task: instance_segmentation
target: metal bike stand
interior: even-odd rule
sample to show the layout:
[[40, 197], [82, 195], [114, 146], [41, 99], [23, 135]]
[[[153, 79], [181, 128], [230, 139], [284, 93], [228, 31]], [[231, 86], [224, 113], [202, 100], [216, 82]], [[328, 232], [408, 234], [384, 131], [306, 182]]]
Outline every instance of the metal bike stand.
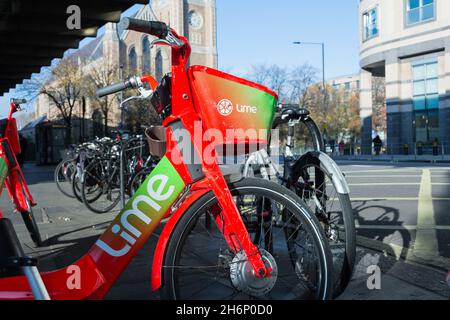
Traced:
[[119, 154], [120, 160], [120, 197], [121, 209], [123, 210], [125, 206], [125, 202], [124, 181], [124, 171], [123, 173], [124, 166], [123, 154], [124, 155], [123, 149], [122, 147]]
[[143, 151], [144, 141], [142, 137], [141, 136], [139, 145], [130, 148], [124, 149], [122, 146], [120, 153], [119, 158], [120, 156], [120, 189], [121, 209], [123, 209], [124, 208], [126, 203], [125, 198], [125, 180], [124, 173], [125, 163], [125, 159], [124, 155], [128, 152], [132, 151], [133, 150], [139, 149], [139, 153], [142, 158]]

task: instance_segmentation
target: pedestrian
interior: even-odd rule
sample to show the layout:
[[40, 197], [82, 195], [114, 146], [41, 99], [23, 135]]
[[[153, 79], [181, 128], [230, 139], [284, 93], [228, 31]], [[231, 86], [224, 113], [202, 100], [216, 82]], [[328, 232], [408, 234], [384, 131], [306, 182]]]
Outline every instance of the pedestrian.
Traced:
[[21, 153], [17, 154], [16, 157], [21, 168], [23, 166], [25, 154], [27, 147], [27, 141], [23, 136], [23, 135], [19, 133], [19, 141], [21, 149]]
[[344, 141], [342, 139], [339, 143], [339, 152], [342, 157], [344, 155], [345, 145]]
[[381, 149], [383, 144], [381, 139], [378, 134], [372, 141], [374, 146], [375, 152], [376, 155], [379, 156], [381, 151]]
[[432, 144], [433, 154], [433, 156], [438, 156], [439, 150], [439, 145], [438, 140], [439, 139], [435, 138]]

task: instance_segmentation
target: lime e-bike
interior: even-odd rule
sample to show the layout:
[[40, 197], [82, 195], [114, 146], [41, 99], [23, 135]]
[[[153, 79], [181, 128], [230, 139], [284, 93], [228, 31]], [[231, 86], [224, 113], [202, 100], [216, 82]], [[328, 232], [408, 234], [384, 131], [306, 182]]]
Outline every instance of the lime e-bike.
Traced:
[[[332, 297], [332, 265], [330, 249], [323, 230], [315, 216], [295, 193], [276, 183], [259, 179], [234, 179], [223, 174], [217, 158], [224, 152], [246, 154], [266, 146], [277, 103], [277, 95], [265, 87], [213, 69], [201, 66], [187, 66], [191, 50], [186, 38], [178, 35], [164, 23], [124, 18], [121, 22], [123, 28], [156, 36], [153, 45], [165, 45], [171, 47], [171, 73], [164, 76], [157, 86], [151, 76], [131, 77], [125, 81], [96, 91], [100, 97], [134, 87], [147, 97], [151, 90], [150, 102], [163, 119], [163, 127], [152, 127], [158, 148], [151, 153], [162, 153], [162, 158], [111, 224], [86, 254], [72, 265], [55, 271], [42, 273], [37, 272], [34, 259], [25, 258], [8, 219], [0, 219], [1, 244], [8, 245], [3, 249], [2, 262], [17, 271], [17, 275], [0, 277], [0, 299], [99, 299], [104, 297], [131, 260], [139, 251], [163, 218], [167, 218], [155, 249], [151, 274], [152, 290], [160, 290], [163, 299], [327, 299]], [[251, 241], [263, 227], [257, 217], [271, 209], [271, 220], [264, 227], [265, 236], [271, 238], [271, 247]], [[74, 274], [67, 269], [80, 271], [80, 285], [75, 288], [67, 286], [68, 278]]]

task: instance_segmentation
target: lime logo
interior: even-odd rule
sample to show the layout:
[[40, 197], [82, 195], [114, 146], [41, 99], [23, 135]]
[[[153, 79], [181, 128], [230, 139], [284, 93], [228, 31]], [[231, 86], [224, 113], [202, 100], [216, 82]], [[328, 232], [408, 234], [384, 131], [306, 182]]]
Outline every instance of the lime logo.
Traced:
[[146, 239], [146, 237], [160, 221], [163, 216], [172, 205], [185, 187], [184, 182], [176, 170], [167, 158], [163, 157], [146, 180], [142, 184], [125, 206], [121, 213], [116, 217], [108, 231], [106, 232], [97, 240], [96, 245], [112, 257], [121, 257], [129, 253], [132, 248]]
[[[224, 116], [228, 116], [232, 113], [234, 109], [234, 105], [233, 104], [230, 100], [226, 99], [222, 99], [217, 105], [217, 109], [220, 114]], [[258, 108], [256, 106], [244, 105], [236, 104], [236, 111], [239, 113], [244, 113], [255, 114], [258, 112]]]
[[[152, 219], [139, 209], [137, 205], [141, 202], [144, 202], [157, 212], [161, 211], [161, 205], [158, 203], [169, 199], [174, 192], [174, 185], [169, 186], [166, 192], [162, 191], [166, 188], [169, 178], [164, 175], [160, 174], [152, 177], [151, 178], [147, 185], [148, 196], [142, 195], [137, 196], [132, 202], [132, 208], [126, 211], [121, 215], [120, 222], [113, 225], [111, 231], [115, 234], [119, 235], [127, 244], [122, 249], [118, 250], [113, 249], [102, 240], [98, 240], [96, 244], [111, 256], [118, 257], [122, 256], [129, 252], [132, 246], [141, 235], [142, 233], [134, 226], [129, 221], [129, 217], [133, 216], [148, 225], [152, 222]], [[155, 183], [159, 181], [159, 186], [155, 191]]]
[[234, 106], [233, 108], [233, 104], [230, 100], [226, 99], [222, 99], [217, 105], [217, 109], [221, 115], [226, 116], [230, 115], [232, 113]]

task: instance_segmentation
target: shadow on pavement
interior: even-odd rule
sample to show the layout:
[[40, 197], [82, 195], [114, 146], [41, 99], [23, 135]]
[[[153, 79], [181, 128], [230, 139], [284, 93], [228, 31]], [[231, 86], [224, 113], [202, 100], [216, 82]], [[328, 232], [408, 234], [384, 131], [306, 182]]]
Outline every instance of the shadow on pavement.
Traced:
[[[403, 222], [399, 220], [399, 209], [379, 204], [373, 204], [374, 202], [383, 200], [371, 200], [369, 201], [356, 201], [360, 203], [353, 207], [355, 217], [358, 223], [357, 232], [358, 237], [357, 244], [370, 247], [371, 249], [382, 250], [387, 254], [396, 257], [406, 258], [412, 244], [411, 232], [403, 227]], [[361, 215], [362, 212], [374, 208], [383, 211], [373, 219], [367, 219]], [[373, 241], [363, 241], [365, 237]]]

